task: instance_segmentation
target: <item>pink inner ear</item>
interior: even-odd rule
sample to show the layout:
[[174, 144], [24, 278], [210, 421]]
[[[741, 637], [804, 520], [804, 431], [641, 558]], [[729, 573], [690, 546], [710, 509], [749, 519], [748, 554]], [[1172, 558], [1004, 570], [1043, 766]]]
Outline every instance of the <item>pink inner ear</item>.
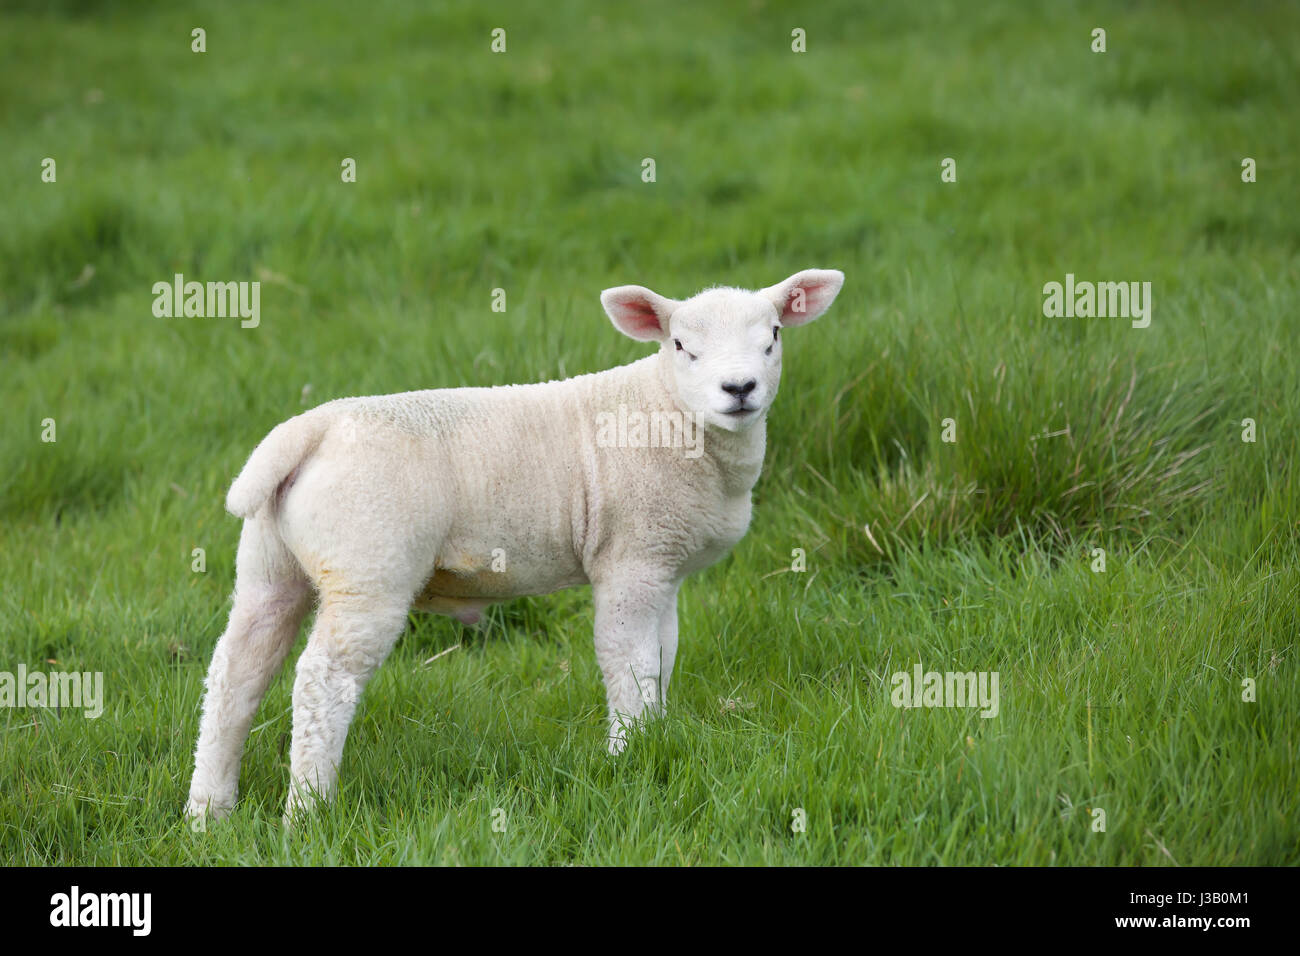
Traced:
[[662, 333], [662, 328], [658, 314], [648, 301], [636, 297], [617, 301], [616, 306], [621, 324], [625, 330], [631, 334], [646, 336], [656, 336]]
[[[813, 280], [792, 284], [786, 291], [785, 302], [780, 315], [780, 320], [783, 326], [796, 326], [819, 314], [824, 308], [828, 283]], [[796, 305], [802, 305], [801, 309], [796, 311]], [[802, 302], [799, 294], [802, 289]]]

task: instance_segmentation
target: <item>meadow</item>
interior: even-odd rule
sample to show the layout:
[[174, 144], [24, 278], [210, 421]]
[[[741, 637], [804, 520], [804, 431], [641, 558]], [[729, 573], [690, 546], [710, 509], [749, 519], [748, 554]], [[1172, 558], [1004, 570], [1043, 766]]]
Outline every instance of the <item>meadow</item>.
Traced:
[[[1300, 106], [1296, 5], [750, 2], [647, 5], [324, 2], [162, 4], [31, 0], [0, 11], [0, 670], [102, 672], [104, 710], [0, 707], [0, 864], [997, 864], [1246, 865], [1299, 863], [1300, 489], [1296, 473]], [[829, 315], [790, 333], [751, 530], [729, 557], [683, 586], [680, 649], [669, 715], [609, 757], [587, 588], [495, 606], [481, 628], [417, 614], [365, 694], [349, 736], [337, 801], [296, 832], [283, 829], [293, 657], [267, 696], [245, 752], [239, 809], [225, 825], [194, 833], [183, 819], [204, 674], [228, 611], [239, 522], [223, 511], [224, 492], [253, 447], [278, 421], [337, 396], [554, 379], [634, 360], [649, 351], [614, 331], [597, 300], [602, 288], [634, 282], [679, 299], [711, 285], [767, 286], [806, 266], [843, 269], [848, 281]], [[1043, 285], [1066, 278], [1151, 282], [1152, 322], [1044, 316]], [[924, 670], [999, 673], [1000, 712], [893, 706], [892, 674]], [[260, 320], [154, 316], [152, 286], [186, 279], [261, 282]]]

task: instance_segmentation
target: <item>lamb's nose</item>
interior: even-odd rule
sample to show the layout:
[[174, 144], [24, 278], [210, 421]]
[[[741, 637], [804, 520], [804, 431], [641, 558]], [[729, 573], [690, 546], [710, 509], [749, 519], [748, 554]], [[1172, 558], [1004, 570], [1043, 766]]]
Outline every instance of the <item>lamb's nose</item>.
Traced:
[[734, 383], [723, 383], [721, 387], [723, 391], [736, 397], [743, 400], [753, 391], [757, 384], [755, 379], [751, 379], [742, 384]]

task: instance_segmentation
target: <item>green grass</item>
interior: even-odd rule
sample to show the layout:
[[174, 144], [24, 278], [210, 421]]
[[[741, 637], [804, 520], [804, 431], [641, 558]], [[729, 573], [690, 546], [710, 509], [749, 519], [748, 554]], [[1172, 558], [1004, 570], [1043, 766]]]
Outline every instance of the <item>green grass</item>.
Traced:
[[[66, 1], [12, 5], [0, 18], [0, 464], [0, 669], [103, 671], [106, 712], [0, 709], [0, 863], [1297, 864], [1298, 635], [1300, 486], [1296, 475], [1300, 108], [1294, 5], [1124, 4], [694, 3], [637, 11], [594, 4], [207, 3], [194, 7]], [[848, 283], [829, 316], [791, 334], [751, 531], [729, 558], [685, 585], [672, 711], [616, 760], [604, 754], [603, 698], [585, 589], [497, 607], [482, 631], [418, 615], [366, 693], [348, 741], [339, 800], [297, 834], [282, 830], [293, 663], [269, 692], [246, 752], [239, 810], [226, 825], [196, 835], [181, 821], [205, 669], [228, 610], [238, 523], [221, 509], [227, 483], [269, 427], [309, 405], [343, 395], [547, 379], [611, 366], [646, 352], [611, 329], [596, 300], [602, 287], [635, 282], [679, 298], [710, 284], [768, 285], [803, 267], [842, 268]], [[179, 271], [191, 279], [262, 280], [262, 323], [153, 317], [151, 285]], [[1041, 287], [1064, 276], [1153, 282], [1154, 321], [1043, 318]], [[925, 669], [1000, 672], [1001, 714], [891, 707], [890, 674]], [[489, 54], [489, 31], [507, 28], [508, 53]], [[207, 28], [208, 53], [189, 52], [192, 27]], [[340, 183], [342, 157], [358, 160], [358, 183]], [[1093, 27], [1108, 28], [1108, 52], [1089, 52]], [[789, 52], [794, 26], [808, 30], [808, 53]], [[940, 183], [942, 158], [957, 159], [958, 183]], [[1244, 156], [1258, 160], [1258, 183], [1240, 182]], [[657, 183], [640, 181], [642, 158], [657, 160]], [[45, 156], [57, 160], [57, 183], [39, 181]], [[57, 443], [39, 441], [44, 418], [57, 420]], [[942, 419], [956, 419], [957, 443], [940, 441]], [[789, 571], [794, 548], [807, 551], [807, 572]], [[190, 571], [194, 547], [206, 549], [207, 572]], [[508, 312], [490, 311], [496, 287], [507, 290]], [[1257, 421], [1258, 441], [1242, 442], [1242, 419]]]

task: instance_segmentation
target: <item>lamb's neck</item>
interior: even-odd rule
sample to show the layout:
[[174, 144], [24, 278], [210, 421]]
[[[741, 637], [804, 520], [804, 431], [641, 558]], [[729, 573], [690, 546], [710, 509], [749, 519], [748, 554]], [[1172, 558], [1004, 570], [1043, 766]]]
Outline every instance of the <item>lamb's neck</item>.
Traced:
[[731, 432], [717, 427], [706, 427], [702, 438], [704, 455], [711, 457], [718, 464], [719, 472], [724, 478], [727, 493], [731, 495], [747, 495], [755, 485], [761, 473], [765, 454], [766, 416], [765, 411], [758, 421], [742, 432]]
[[[766, 437], [766, 412], [763, 412], [758, 421], [743, 431], [733, 432], [720, 428], [701, 424], [699, 438], [702, 444], [703, 455], [714, 462], [725, 483], [727, 495], [742, 495], [750, 492], [760, 476], [765, 455]], [[657, 393], [663, 408], [676, 408], [686, 416], [692, 414], [678, 400], [671, 386], [671, 373], [667, 366], [670, 354], [663, 350], [646, 363], [647, 385]]]

